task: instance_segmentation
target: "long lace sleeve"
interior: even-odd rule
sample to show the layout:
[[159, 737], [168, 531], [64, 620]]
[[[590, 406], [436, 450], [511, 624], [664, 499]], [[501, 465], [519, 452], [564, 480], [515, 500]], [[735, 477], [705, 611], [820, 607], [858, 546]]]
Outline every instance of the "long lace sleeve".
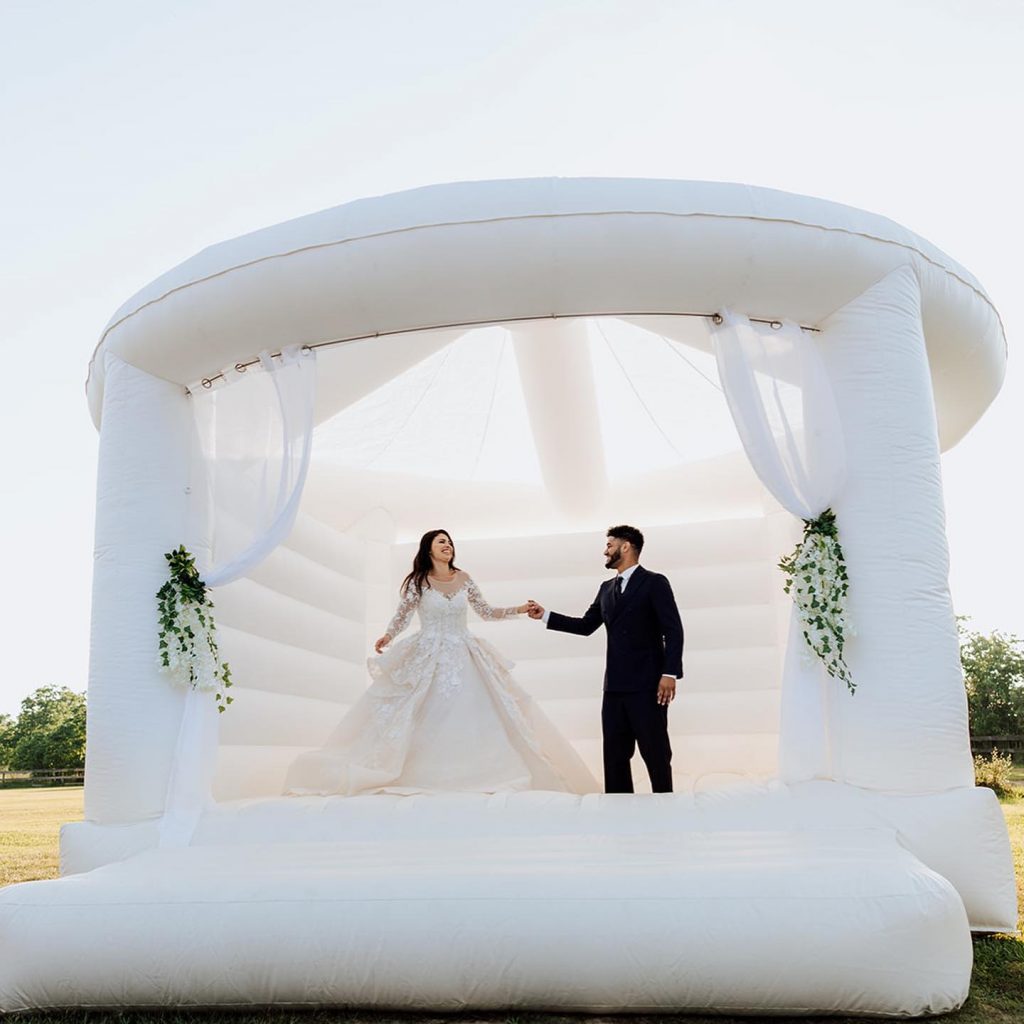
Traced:
[[393, 638], [397, 637], [401, 632], [407, 628], [420, 601], [420, 595], [411, 583], [404, 590], [399, 604], [393, 617], [386, 628], [386, 634]]
[[497, 620], [516, 616], [518, 612], [517, 607], [499, 608], [494, 608], [487, 603], [473, 579], [469, 578], [466, 585], [468, 601], [479, 616], [486, 620]]

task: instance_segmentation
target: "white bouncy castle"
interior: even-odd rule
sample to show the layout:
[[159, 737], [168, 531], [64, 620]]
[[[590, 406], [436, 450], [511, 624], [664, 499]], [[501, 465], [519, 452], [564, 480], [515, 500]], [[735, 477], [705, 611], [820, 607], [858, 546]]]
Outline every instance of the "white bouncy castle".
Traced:
[[[678, 181], [554, 179], [447, 184], [343, 205], [208, 248], [147, 286], [115, 313], [91, 360], [86, 393], [100, 439], [84, 819], [61, 831], [61, 877], [0, 890], [0, 1007], [326, 1005], [441, 1010], [502, 1008], [916, 1015], [953, 1010], [967, 997], [972, 933], [1016, 930], [1015, 884], [1005, 824], [992, 792], [974, 787], [956, 624], [948, 591], [940, 453], [959, 442], [1002, 385], [1007, 350], [998, 314], [977, 280], [940, 250], [890, 220], [833, 203], [746, 186]], [[392, 612], [419, 535], [443, 527], [491, 604], [539, 603], [579, 616], [604, 578], [605, 528], [624, 521], [645, 530], [644, 564], [670, 577], [685, 626], [684, 676], [670, 714], [674, 794], [448, 793], [283, 796], [294, 759], [323, 745], [369, 681], [365, 663]], [[512, 673], [600, 778], [603, 638], [561, 635], [525, 617], [470, 625], [516, 663]], [[826, 507], [834, 511], [849, 574], [847, 661], [854, 692], [810, 657], [777, 564]], [[222, 715], [211, 692], [174, 687], [158, 665], [156, 595], [178, 544], [191, 550], [214, 598], [220, 646], [235, 682]]]

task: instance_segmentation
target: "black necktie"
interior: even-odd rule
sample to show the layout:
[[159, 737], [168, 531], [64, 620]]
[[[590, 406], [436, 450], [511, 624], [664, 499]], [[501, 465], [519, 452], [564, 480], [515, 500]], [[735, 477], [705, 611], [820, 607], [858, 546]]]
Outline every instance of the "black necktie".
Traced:
[[621, 575], [617, 575], [614, 581], [612, 593], [612, 606], [615, 607], [618, 603], [621, 596], [623, 579]]

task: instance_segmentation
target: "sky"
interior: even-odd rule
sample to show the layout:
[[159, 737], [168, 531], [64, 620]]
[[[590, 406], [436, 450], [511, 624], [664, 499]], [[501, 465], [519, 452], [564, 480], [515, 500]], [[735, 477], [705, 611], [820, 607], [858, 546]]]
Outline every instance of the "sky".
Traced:
[[7, 388], [0, 410], [4, 471], [0, 477], [0, 645], [0, 713], [16, 714], [22, 698], [41, 685], [86, 686], [97, 441], [83, 394], [88, 360], [105, 323], [119, 304], [152, 279], [211, 243], [342, 202], [436, 182], [534, 176], [623, 176], [736, 181], [822, 197], [891, 217], [938, 245], [978, 277], [1002, 315], [1011, 352], [1005, 388], [974, 430], [943, 458], [954, 606], [980, 629], [1024, 633], [1020, 458], [1024, 392], [1015, 346], [1024, 310], [1018, 270], [1022, 231], [1018, 147], [1024, 85], [1024, 5], [1017, 0], [860, 0], [856, 5], [797, 0], [522, 0], [323, 2], [99, 0], [0, 0], [0, 343]]

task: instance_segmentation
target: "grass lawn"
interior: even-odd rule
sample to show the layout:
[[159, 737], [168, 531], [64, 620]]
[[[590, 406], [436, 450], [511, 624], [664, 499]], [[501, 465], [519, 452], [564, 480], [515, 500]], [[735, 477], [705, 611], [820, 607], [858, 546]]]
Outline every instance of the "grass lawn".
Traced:
[[0, 789], [0, 886], [22, 881], [57, 877], [59, 870], [58, 850], [59, 828], [62, 823], [83, 819], [83, 787], [70, 787]]
[[[642, 1024], [646, 1021], [704, 1024], [736, 1024], [741, 1018], [680, 1016], [595, 1018], [529, 1013], [450, 1016], [383, 1014], [323, 1010], [319, 1011], [191, 1012], [171, 1010], [163, 1014], [73, 1011], [19, 1015], [18, 1019], [35, 1024], [270, 1024], [381, 1024], [390, 1020], [407, 1024], [437, 1024], [441, 1021], [486, 1022], [493, 1024], [576, 1024], [615, 1020], [625, 1024]], [[0, 885], [58, 876], [58, 835], [61, 822], [82, 819], [82, 787], [61, 788], [0, 790]], [[942, 1019], [959, 1024], [1024, 1024], [1024, 941], [1006, 936], [978, 939], [974, 944], [975, 962], [971, 996], [963, 1009]], [[1024, 906], [1024, 799], [1003, 804], [1014, 852], [1019, 902]], [[868, 1024], [869, 1018], [801, 1018], [804, 1024]], [[781, 1021], [781, 1017], [741, 1019], [749, 1023], [757, 1019]]]

